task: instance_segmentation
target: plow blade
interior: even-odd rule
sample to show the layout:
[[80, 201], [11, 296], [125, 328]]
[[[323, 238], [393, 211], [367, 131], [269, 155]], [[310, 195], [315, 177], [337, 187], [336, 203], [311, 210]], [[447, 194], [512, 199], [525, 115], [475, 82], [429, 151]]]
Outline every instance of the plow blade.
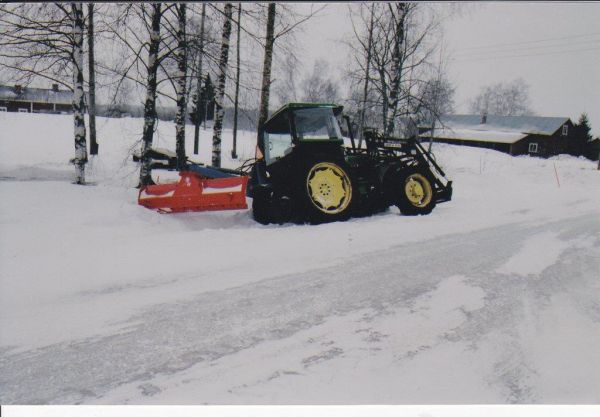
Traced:
[[247, 209], [246, 192], [248, 177], [244, 176], [233, 176], [222, 178], [204, 178], [198, 174], [190, 171], [181, 171], [179, 182], [144, 186], [140, 191], [138, 197], [138, 203], [145, 207], [165, 212], [205, 211]]

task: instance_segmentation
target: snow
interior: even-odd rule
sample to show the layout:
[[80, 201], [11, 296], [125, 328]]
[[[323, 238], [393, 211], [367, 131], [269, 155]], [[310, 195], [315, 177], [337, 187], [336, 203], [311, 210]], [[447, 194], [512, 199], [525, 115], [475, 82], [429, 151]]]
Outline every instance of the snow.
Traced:
[[[514, 143], [522, 139], [528, 135], [526, 134], [513, 131], [489, 130], [483, 130], [463, 128], [456, 128], [446, 127], [435, 129], [434, 138], [457, 139], [469, 141], [489, 142], [500, 143]], [[430, 133], [428, 132], [419, 135], [425, 140], [430, 137]]]
[[[523, 275], [533, 274], [538, 275], [542, 273], [544, 269], [553, 265], [558, 261], [560, 256], [565, 249], [569, 248], [569, 244], [559, 239], [556, 234], [546, 232], [528, 238], [518, 252], [496, 271], [500, 273]], [[542, 252], [539, 248], [543, 248]]]
[[552, 117], [530, 116], [510, 116], [488, 115], [485, 124], [481, 122], [481, 115], [447, 115], [441, 116], [441, 123], [445, 126], [457, 129], [468, 129], [526, 133], [530, 134], [551, 135], [558, 130], [561, 126], [569, 121], [569, 117]]
[[217, 194], [222, 193], [241, 192], [242, 190], [242, 186], [241, 184], [237, 186], [235, 186], [218, 188], [216, 187], [204, 187], [202, 193], [205, 194]]
[[[73, 185], [73, 116], [0, 113], [0, 298], [0, 404], [274, 404], [567, 404], [600, 402], [600, 280], [600, 174], [594, 162], [563, 155], [545, 160], [526, 156], [513, 157], [491, 150], [434, 143], [436, 158], [454, 182], [453, 201], [439, 205], [429, 216], [404, 217], [394, 208], [375, 216], [322, 225], [260, 225], [252, 220], [250, 210], [171, 214], [160, 214], [137, 205], [138, 166], [130, 156], [139, 150], [143, 119], [97, 119], [100, 155], [91, 158], [85, 173], [90, 186]], [[222, 164], [233, 169], [255, 154], [255, 132], [238, 132], [238, 160], [231, 160], [232, 131], [224, 130]], [[159, 122], [155, 147], [175, 149], [175, 124]], [[201, 130], [199, 162], [210, 163], [212, 130]], [[188, 155], [193, 147], [193, 128], [186, 128]], [[172, 174], [158, 171], [162, 182]]]

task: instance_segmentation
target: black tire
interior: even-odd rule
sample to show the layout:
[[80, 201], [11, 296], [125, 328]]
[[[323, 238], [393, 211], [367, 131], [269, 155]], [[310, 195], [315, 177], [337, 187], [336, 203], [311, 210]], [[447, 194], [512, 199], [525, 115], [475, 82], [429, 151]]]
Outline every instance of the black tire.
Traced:
[[311, 223], [322, 223], [335, 221], [346, 220], [351, 216], [353, 210], [355, 197], [354, 192], [355, 187], [347, 164], [342, 160], [330, 157], [323, 157], [309, 160], [301, 166], [296, 187], [296, 197], [301, 216]]
[[252, 210], [254, 220], [261, 224], [266, 225], [270, 223], [269, 211], [271, 190], [267, 188], [259, 187], [255, 187], [253, 191]]
[[393, 183], [395, 204], [403, 215], [425, 215], [431, 213], [436, 206], [435, 191], [432, 182], [427, 174], [422, 170], [416, 167], [409, 167], [398, 171], [394, 177]]
[[279, 193], [273, 193], [271, 200], [271, 205], [269, 208], [269, 213], [271, 222], [281, 225], [291, 221], [292, 217], [292, 207], [291, 200], [288, 196], [282, 195], [277, 194]]
[[292, 209], [291, 200], [286, 196], [280, 196], [275, 193], [269, 188], [265, 188], [261, 187], [254, 190], [254, 195], [252, 203], [253, 217], [259, 223], [265, 225], [273, 223], [278, 224], [283, 224], [290, 221], [292, 216]]

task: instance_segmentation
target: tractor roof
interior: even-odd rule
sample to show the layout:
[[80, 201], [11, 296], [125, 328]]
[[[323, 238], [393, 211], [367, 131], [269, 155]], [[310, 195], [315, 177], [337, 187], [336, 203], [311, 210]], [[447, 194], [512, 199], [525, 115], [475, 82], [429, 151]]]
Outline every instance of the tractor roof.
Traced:
[[275, 112], [273, 114], [266, 122], [267, 123], [273, 119], [281, 114], [293, 109], [316, 108], [332, 108], [335, 114], [343, 110], [343, 106], [335, 104], [329, 103], [287, 103], [280, 108]]

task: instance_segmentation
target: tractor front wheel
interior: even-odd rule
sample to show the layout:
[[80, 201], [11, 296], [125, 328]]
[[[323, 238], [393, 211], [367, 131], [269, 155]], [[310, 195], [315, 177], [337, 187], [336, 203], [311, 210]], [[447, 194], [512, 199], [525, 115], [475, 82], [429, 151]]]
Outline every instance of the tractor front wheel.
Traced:
[[412, 167], [398, 172], [396, 187], [396, 205], [403, 215], [422, 215], [431, 213], [436, 204], [433, 185], [424, 172], [416, 168]]
[[353, 204], [353, 185], [348, 167], [343, 161], [335, 160], [313, 160], [304, 166], [303, 173], [300, 177], [302, 181], [298, 186], [298, 191], [307, 219], [313, 223], [318, 223], [341, 220], [345, 220], [350, 217]]

